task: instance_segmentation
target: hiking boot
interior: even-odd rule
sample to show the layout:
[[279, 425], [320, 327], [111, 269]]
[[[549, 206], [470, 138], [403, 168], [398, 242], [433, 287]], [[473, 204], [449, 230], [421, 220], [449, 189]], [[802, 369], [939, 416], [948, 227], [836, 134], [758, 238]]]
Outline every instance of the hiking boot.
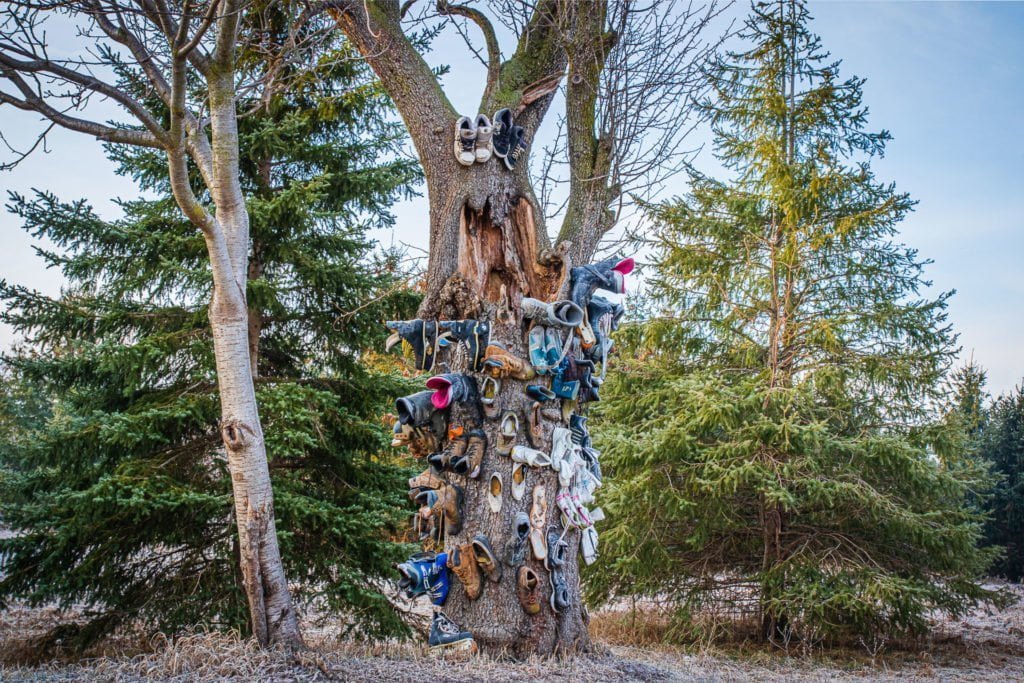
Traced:
[[525, 512], [521, 511], [516, 514], [513, 523], [513, 533], [506, 546], [505, 555], [506, 564], [511, 567], [515, 567], [521, 565], [525, 560], [528, 541], [531, 529], [530, 517]]
[[535, 375], [533, 368], [527, 363], [498, 344], [489, 344], [486, 349], [484, 364], [491, 375], [497, 378], [511, 377], [516, 379], [525, 380], [532, 379]]
[[507, 156], [511, 145], [511, 133], [513, 125], [512, 114], [510, 109], [505, 108], [496, 112], [492, 120], [492, 148], [495, 155], [503, 159]]
[[415, 490], [417, 489], [422, 490], [426, 489], [435, 490], [445, 485], [445, 481], [435, 473], [432, 469], [428, 468], [419, 475], [408, 480], [408, 485], [410, 489]]
[[475, 407], [479, 400], [479, 395], [477, 390], [476, 381], [472, 376], [460, 373], [447, 373], [427, 378], [426, 387], [434, 391], [431, 397], [431, 402], [435, 409], [440, 410], [448, 409], [452, 403], [468, 403]]
[[636, 262], [631, 258], [621, 259], [613, 258], [594, 264], [589, 264], [577, 267], [571, 268], [571, 282], [570, 299], [582, 308], [587, 308], [596, 289], [603, 289], [616, 293], [625, 293], [624, 277], [633, 271]]
[[453, 462], [462, 459], [468, 447], [468, 439], [465, 437], [459, 437], [448, 441], [440, 452], [433, 453], [427, 457], [428, 463], [439, 473], [452, 469]]
[[448, 556], [448, 567], [459, 579], [463, 585], [468, 599], [475, 600], [480, 597], [482, 590], [481, 576], [476, 557], [473, 544], [468, 543], [457, 546]]
[[524, 565], [519, 567], [517, 574], [517, 596], [524, 611], [528, 614], [535, 614], [539, 613], [541, 608], [540, 601], [541, 597], [540, 580], [536, 573], [529, 567]]
[[492, 419], [497, 417], [500, 413], [500, 406], [498, 402], [498, 396], [500, 392], [501, 384], [501, 380], [493, 377], [484, 377], [481, 389], [481, 402], [483, 407], [483, 411], [485, 416]]
[[530, 522], [529, 539], [534, 558], [538, 560], [544, 560], [547, 555], [547, 550], [543, 532], [545, 525], [547, 513], [547, 504], [546, 492], [543, 484], [537, 484], [533, 490], [533, 500], [529, 518]]
[[477, 131], [473, 121], [469, 117], [463, 116], [457, 120], [454, 144], [454, 151], [457, 161], [464, 166], [472, 166], [476, 159], [475, 149], [477, 137]]
[[448, 534], [457, 534], [461, 531], [462, 523], [462, 518], [461, 514], [464, 496], [462, 488], [451, 484], [446, 484], [435, 491], [427, 491], [426, 494], [436, 494], [436, 501], [430, 506], [431, 514], [436, 520], [442, 520]]
[[503, 160], [506, 167], [510, 171], [514, 170], [520, 161], [526, 157], [528, 146], [525, 130], [519, 126], [512, 126], [509, 139], [510, 143], [509, 151]]
[[486, 115], [478, 114], [475, 121], [475, 126], [477, 134], [474, 148], [475, 154], [475, 161], [478, 163], [484, 163], [490, 159], [492, 155], [492, 141], [493, 129], [490, 121]]
[[512, 411], [505, 411], [502, 417], [495, 447], [495, 451], [499, 454], [504, 455], [510, 455], [515, 444], [519, 429], [519, 420], [517, 414]]
[[483, 456], [486, 449], [487, 441], [486, 433], [480, 429], [473, 429], [466, 438], [465, 454], [450, 461], [451, 468], [455, 473], [475, 479], [479, 476]]
[[439, 328], [455, 339], [465, 344], [469, 352], [470, 370], [478, 372], [483, 369], [482, 361], [484, 352], [489, 342], [490, 336], [490, 327], [488, 322], [470, 319], [455, 321], [442, 321], [438, 323]]
[[523, 463], [532, 467], [546, 467], [551, 465], [551, 458], [549, 454], [539, 450], [520, 445], [512, 447], [511, 456], [513, 461], [519, 463]]
[[521, 307], [523, 318], [533, 320], [543, 325], [552, 325], [569, 328], [577, 327], [584, 321], [584, 310], [570, 300], [560, 300], [549, 303], [525, 296], [521, 301]]
[[522, 500], [526, 490], [526, 480], [527, 474], [526, 465], [519, 462], [514, 462], [512, 470], [511, 484], [512, 486], [512, 497], [518, 501]]
[[503, 484], [500, 472], [493, 472], [489, 480], [487, 495], [488, 504], [492, 512], [496, 513], [500, 512], [503, 500]]
[[417, 319], [409, 321], [386, 321], [384, 326], [393, 331], [385, 343], [385, 351], [389, 350], [401, 341], [408, 343], [413, 349], [416, 369], [430, 371], [435, 361], [439, 342], [446, 337], [445, 333], [439, 331], [437, 322]]
[[442, 612], [438, 611], [434, 614], [429, 635], [428, 642], [431, 654], [435, 656], [441, 655], [451, 652], [456, 652], [472, 654], [477, 651], [477, 646], [470, 632], [461, 630], [459, 626]]
[[483, 534], [476, 534], [473, 539], [472, 544], [475, 555], [476, 561], [479, 566], [482, 573], [492, 582], [499, 582], [503, 572], [502, 567], [487, 537]]
[[549, 571], [549, 578], [551, 589], [550, 603], [552, 608], [556, 613], [560, 613], [570, 605], [570, 596], [568, 586], [562, 569], [557, 568]]

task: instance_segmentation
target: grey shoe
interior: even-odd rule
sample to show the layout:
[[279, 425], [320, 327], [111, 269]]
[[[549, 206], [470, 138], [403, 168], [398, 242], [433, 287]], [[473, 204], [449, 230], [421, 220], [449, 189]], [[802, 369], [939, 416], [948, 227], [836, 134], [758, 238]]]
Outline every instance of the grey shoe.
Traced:
[[517, 513], [513, 523], [513, 534], [506, 546], [505, 559], [507, 565], [514, 567], [521, 565], [525, 560], [528, 544], [528, 540], [531, 528], [529, 516], [525, 512], [521, 511]]
[[493, 129], [490, 121], [486, 115], [478, 114], [475, 121], [475, 125], [477, 133], [475, 144], [475, 159], [477, 163], [483, 163], [489, 160], [492, 155], [492, 139]]
[[457, 162], [464, 166], [470, 166], [476, 161], [475, 148], [477, 136], [477, 131], [472, 120], [465, 116], [458, 118], [456, 125], [454, 144], [453, 148]]

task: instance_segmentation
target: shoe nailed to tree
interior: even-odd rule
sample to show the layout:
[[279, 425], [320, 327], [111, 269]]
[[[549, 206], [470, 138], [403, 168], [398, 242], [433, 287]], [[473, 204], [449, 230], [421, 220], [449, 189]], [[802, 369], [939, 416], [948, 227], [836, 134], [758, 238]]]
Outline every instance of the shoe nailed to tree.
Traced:
[[457, 652], [467, 654], [474, 654], [477, 650], [477, 646], [470, 632], [461, 630], [459, 626], [442, 612], [438, 611], [433, 616], [428, 642], [431, 654], [435, 656], [440, 656], [450, 652]]
[[633, 271], [635, 264], [634, 259], [630, 258], [622, 259], [613, 258], [597, 263], [571, 268], [571, 283], [570, 297], [572, 301], [582, 308], [588, 307], [595, 289], [603, 289], [616, 293], [625, 293], [625, 282], [624, 277]]
[[567, 328], [577, 327], [584, 321], [584, 313], [583, 309], [570, 300], [563, 300], [547, 303], [534, 298], [524, 297], [521, 301], [521, 308], [524, 319], [532, 320], [543, 325], [554, 325]]
[[500, 472], [493, 472], [488, 483], [487, 499], [490, 509], [495, 513], [500, 512], [503, 501], [503, 484]]
[[548, 503], [544, 484], [537, 484], [533, 490], [533, 499], [529, 518], [530, 522], [529, 539], [534, 558], [538, 560], [544, 560], [547, 555], [546, 541], [544, 537], [544, 531], [546, 520]]
[[479, 396], [475, 379], [470, 375], [459, 373], [447, 373], [427, 378], [426, 387], [434, 391], [431, 400], [436, 410], [444, 410], [454, 403], [466, 403], [478, 411]]
[[596, 560], [598, 556], [598, 535], [596, 529], [591, 526], [581, 531], [580, 551], [587, 566], [593, 564]]
[[530, 362], [537, 374], [544, 375], [548, 373], [551, 368], [548, 363], [546, 340], [546, 329], [541, 325], [534, 325], [530, 330], [528, 334], [528, 340], [529, 356]]
[[477, 563], [482, 573], [491, 581], [496, 583], [500, 581], [503, 571], [501, 564], [493, 550], [488, 538], [483, 534], [476, 534], [473, 539], [472, 543]]
[[478, 114], [475, 121], [476, 135], [475, 145], [474, 149], [475, 153], [475, 161], [478, 163], [485, 163], [492, 157], [492, 141], [493, 129], [490, 121], [485, 114]]
[[514, 462], [522, 463], [534, 467], [546, 467], [551, 465], [551, 458], [549, 454], [539, 450], [520, 445], [515, 445], [511, 451], [511, 457]]
[[481, 389], [481, 402], [483, 407], [483, 411], [485, 416], [492, 419], [497, 417], [500, 413], [500, 406], [498, 399], [501, 387], [501, 380], [493, 377], [484, 377]]
[[502, 416], [497, 437], [497, 442], [495, 446], [495, 451], [501, 455], [511, 455], [519, 430], [519, 419], [516, 413], [512, 411], [505, 411]]
[[418, 319], [407, 321], [385, 321], [385, 326], [394, 332], [388, 338], [385, 344], [385, 351], [389, 350], [403, 340], [412, 347], [415, 360], [415, 367], [419, 370], [430, 371], [436, 358], [438, 346], [447, 335], [440, 331], [436, 321], [426, 321]]
[[510, 136], [510, 145], [508, 153], [504, 158], [504, 165], [510, 170], [514, 170], [520, 161], [525, 158], [528, 146], [525, 130], [519, 126], [512, 126]]
[[506, 546], [505, 559], [508, 566], [515, 567], [520, 565], [525, 561], [526, 551], [528, 544], [531, 527], [530, 517], [524, 511], [518, 511], [513, 521], [512, 528], [513, 532]]
[[510, 109], [505, 108], [496, 112], [492, 120], [492, 148], [495, 155], [503, 159], [507, 156], [511, 145], [511, 134], [513, 126], [513, 121]]
[[468, 599], [475, 600], [480, 597], [482, 590], [481, 576], [472, 542], [456, 546], [448, 556], [448, 567], [458, 578], [463, 585]]
[[519, 462], [515, 462], [512, 469], [511, 482], [512, 498], [518, 501], [522, 500], [525, 494], [526, 490], [527, 466], [523, 463]]
[[535, 571], [527, 566], [524, 565], [519, 567], [517, 574], [517, 596], [524, 611], [528, 614], [536, 614], [540, 612], [541, 607], [540, 603], [541, 597], [540, 580]]
[[449, 336], [465, 344], [469, 353], [470, 363], [470, 370], [478, 372], [483, 369], [482, 363], [484, 352], [489, 342], [490, 336], [490, 324], [485, 321], [478, 321], [474, 319], [465, 319], [456, 321], [442, 321], [437, 324], [442, 332], [441, 344], [444, 344]]
[[516, 356], [499, 344], [489, 344], [486, 349], [484, 363], [489, 373], [496, 378], [502, 378], [509, 377], [521, 380], [529, 380], [536, 376], [531, 365]]
[[430, 425], [436, 409], [432, 399], [435, 391], [427, 390], [396, 399], [395, 405], [400, 423], [414, 427], [422, 427]]
[[451, 468], [455, 473], [476, 479], [479, 475], [484, 453], [486, 451], [487, 441], [486, 433], [480, 429], [475, 429], [470, 431], [466, 437], [467, 446], [463, 455], [457, 458], [453, 458], [450, 463]]
[[473, 121], [469, 117], [463, 116], [457, 120], [456, 124], [454, 146], [455, 157], [460, 164], [466, 166], [472, 166], [476, 159], [475, 149], [477, 136], [477, 131]]

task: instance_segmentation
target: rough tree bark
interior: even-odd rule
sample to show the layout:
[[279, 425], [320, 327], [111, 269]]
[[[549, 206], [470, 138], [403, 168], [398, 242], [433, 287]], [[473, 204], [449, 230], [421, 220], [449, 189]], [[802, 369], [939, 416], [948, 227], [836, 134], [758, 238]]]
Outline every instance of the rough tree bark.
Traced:
[[[241, 570], [254, 633], [260, 643], [299, 647], [303, 645], [277, 542], [272, 492], [265, 445], [254, 389], [255, 364], [250, 347], [250, 318], [246, 300], [250, 224], [239, 177], [239, 143], [237, 123], [235, 53], [244, 6], [236, 0], [115, 2], [81, 1], [48, 5], [12, 4], [6, 9], [0, 36], [0, 82], [14, 87], [14, 93], [0, 89], [0, 103], [39, 113], [54, 124], [110, 142], [141, 145], [166, 151], [172, 191], [180, 209], [205, 236], [214, 287], [209, 309], [222, 414], [220, 427], [232, 482]], [[110, 45], [131, 56], [169, 112], [166, 127], [161, 112], [151, 110], [116, 86], [93, 75], [92, 55], [51, 61], [38, 28], [48, 12], [69, 12], [84, 30], [93, 30]], [[108, 97], [130, 112], [144, 129], [135, 130], [68, 116], [62, 98], [79, 103], [94, 93]], [[208, 121], [201, 121], [185, 102], [196, 81], [206, 84]], [[193, 161], [209, 194], [212, 212], [195, 196], [188, 164]], [[69, 90], [41, 85], [55, 81]]]
[[[524, 160], [510, 173], [498, 159], [468, 167], [459, 166], [452, 152], [457, 115], [430, 69], [401, 30], [402, 8], [397, 2], [332, 2], [327, 6], [333, 18], [368, 61], [404, 118], [424, 170], [430, 207], [430, 242], [427, 291], [418, 315], [424, 319], [488, 319], [491, 323], [491, 336], [521, 358], [528, 358], [520, 301], [523, 295], [551, 302], [565, 283], [570, 265], [588, 262], [611, 223], [607, 208], [615, 189], [607, 187], [612, 155], [601, 153], [602, 143], [594, 134], [594, 111], [601, 70], [615, 35], [604, 33], [605, 4], [541, 0], [534, 5], [512, 56], [502, 63], [495, 32], [485, 15], [474, 7], [437, 2], [439, 14], [471, 20], [483, 34], [489, 74], [478, 111], [489, 115], [506, 106], [531, 141], [567, 71], [576, 76], [568, 91], [569, 106], [586, 109], [577, 121], [571, 113], [568, 131], [573, 179], [571, 207], [556, 244], [552, 246]], [[571, 607], [557, 615], [547, 603], [537, 616], [526, 615], [517, 601], [515, 572], [506, 566], [500, 584], [487, 583], [480, 598], [470, 602], [456, 579], [443, 609], [487, 650], [520, 656], [590, 650], [586, 611], [581, 599], [578, 555], [579, 531], [565, 534], [570, 546], [565, 574], [571, 593]], [[465, 490], [463, 531], [446, 539], [447, 549], [471, 541], [476, 533], [485, 533], [500, 555], [511, 535], [513, 519], [520, 509], [529, 513], [533, 486], [544, 485], [548, 497], [547, 526], [561, 530], [555, 498], [558, 488], [557, 474], [549, 468], [527, 468], [527, 494], [521, 502], [511, 498], [512, 460], [495, 452], [498, 420], [483, 420], [489, 446], [477, 481], [447, 473], [444, 477]], [[552, 430], [562, 422], [545, 419], [542, 439], [526, 439], [527, 413], [531, 403], [524, 391], [527, 382], [504, 379], [499, 398], [502, 409], [516, 411], [522, 424], [517, 442], [551, 453]], [[491, 512], [486, 501], [487, 479], [497, 471], [505, 484], [504, 503], [498, 515]], [[468, 372], [465, 359], [449, 354], [444, 372]], [[451, 425], [470, 425], [473, 418], [457, 406], [452, 409]], [[549, 572], [530, 554], [526, 562], [545, 580]]]

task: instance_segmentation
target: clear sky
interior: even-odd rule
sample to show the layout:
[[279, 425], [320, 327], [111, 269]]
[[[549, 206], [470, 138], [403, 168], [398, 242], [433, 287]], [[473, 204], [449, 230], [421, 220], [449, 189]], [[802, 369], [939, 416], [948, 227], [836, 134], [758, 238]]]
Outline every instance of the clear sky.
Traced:
[[[902, 240], [936, 262], [927, 271], [936, 291], [958, 290], [950, 305], [950, 319], [959, 334], [964, 359], [971, 355], [989, 371], [989, 388], [994, 394], [1010, 389], [1024, 377], [1024, 155], [1024, 3], [846, 2], [811, 2], [812, 29], [822, 36], [824, 47], [843, 60], [842, 74], [866, 77], [865, 101], [871, 109], [870, 126], [889, 129], [894, 137], [886, 157], [873, 165], [880, 179], [892, 180], [921, 203], [903, 225]], [[50, 153], [35, 155], [12, 172], [0, 172], [0, 189], [26, 192], [31, 188], [49, 189], [65, 199], [85, 197], [104, 215], [115, 217], [114, 197], [130, 198], [136, 193], [130, 181], [116, 176], [97, 142], [80, 134], [57, 132], [51, 136]], [[0, 212], [0, 277], [56, 294], [61, 284], [58, 274], [44, 269], [32, 249], [33, 239], [24, 234], [13, 216]], [[456, 107], [472, 115], [482, 87], [481, 70], [470, 63], [458, 35], [451, 31], [441, 36], [429, 60], [455, 65], [446, 87]], [[377, 235], [383, 241], [425, 245], [427, 207], [422, 199], [399, 205], [395, 233]], [[35, 117], [0, 106], [0, 130], [15, 144], [38, 128]], [[13, 340], [9, 329], [0, 328], [0, 348], [7, 348]], [[665, 189], [666, 197], [687, 191], [681, 181]], [[741, 17], [748, 5], [738, 2], [729, 13]], [[714, 167], [710, 159], [697, 159], [699, 168]], [[700, 132], [695, 145], [707, 138]]]

